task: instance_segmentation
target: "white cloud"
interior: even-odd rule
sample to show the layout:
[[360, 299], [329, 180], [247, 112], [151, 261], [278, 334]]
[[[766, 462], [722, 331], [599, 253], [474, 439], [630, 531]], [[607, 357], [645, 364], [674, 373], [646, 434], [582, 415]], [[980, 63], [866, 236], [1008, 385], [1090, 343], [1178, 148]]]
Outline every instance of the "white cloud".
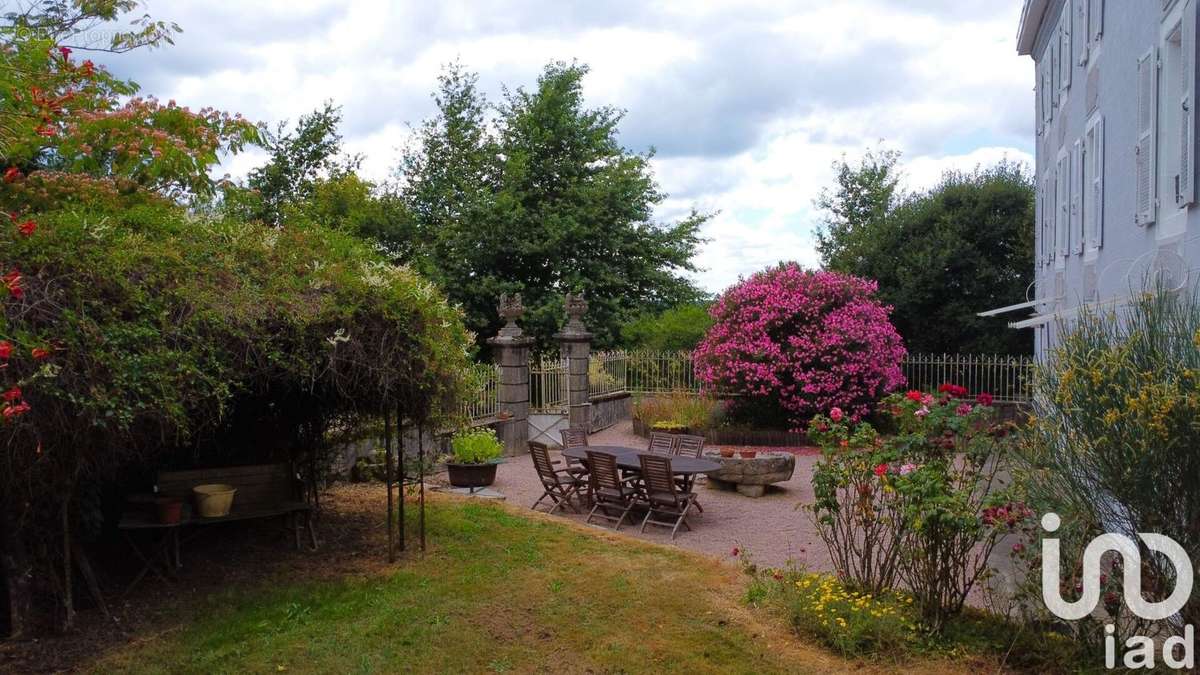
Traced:
[[[716, 291], [746, 274], [783, 259], [816, 265], [811, 233], [819, 218], [811, 201], [832, 179], [831, 163], [845, 154], [853, 158], [880, 139], [903, 151], [907, 188], [928, 187], [947, 169], [968, 169], [1006, 159], [1029, 162], [1032, 145], [1032, 65], [1015, 54], [1014, 36], [1022, 0], [800, 0], [616, 1], [601, 3], [565, 3], [546, 0], [448, 0], [441, 2], [370, 0], [197, 1], [149, 4], [152, 15], [178, 21], [186, 31], [168, 50], [105, 58], [116, 73], [141, 81], [146, 92], [196, 107], [211, 105], [265, 121], [292, 120], [331, 99], [343, 106], [347, 150], [365, 155], [364, 173], [375, 179], [388, 178], [410, 128], [433, 111], [429, 95], [442, 65], [457, 58], [481, 75], [481, 86], [494, 100], [503, 86], [531, 86], [545, 62], [577, 59], [592, 66], [585, 90], [590, 103], [627, 109], [621, 140], [636, 151], [657, 146], [656, 175], [671, 197], [657, 212], [660, 219], [678, 218], [692, 207], [720, 213], [705, 228], [712, 240], [698, 256], [700, 282]], [[228, 160], [222, 170], [241, 176], [262, 158], [252, 153]]]

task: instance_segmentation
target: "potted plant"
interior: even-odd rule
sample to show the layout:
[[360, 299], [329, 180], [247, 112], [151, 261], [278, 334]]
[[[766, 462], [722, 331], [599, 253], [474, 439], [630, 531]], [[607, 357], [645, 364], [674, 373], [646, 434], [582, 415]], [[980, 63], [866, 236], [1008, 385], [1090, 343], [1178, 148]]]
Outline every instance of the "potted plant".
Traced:
[[451, 438], [451, 453], [447, 459], [446, 464], [450, 484], [455, 487], [477, 488], [489, 486], [494, 482], [497, 466], [503, 454], [503, 446], [497, 437], [495, 431], [489, 428], [461, 430]]
[[744, 459], [752, 459], [756, 457], [757, 451], [752, 449], [748, 450], [740, 450], [739, 453], [740, 457]]
[[721, 457], [726, 458], [732, 458], [735, 454], [735, 449], [731, 446], [721, 446], [719, 449], [719, 453]]

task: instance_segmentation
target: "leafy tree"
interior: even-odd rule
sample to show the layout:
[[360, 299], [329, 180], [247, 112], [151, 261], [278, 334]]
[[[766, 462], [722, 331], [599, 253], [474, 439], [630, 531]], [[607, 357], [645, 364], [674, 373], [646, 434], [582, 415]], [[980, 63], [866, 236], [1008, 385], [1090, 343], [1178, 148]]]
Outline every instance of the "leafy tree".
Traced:
[[880, 185], [880, 174], [895, 176], [894, 169], [873, 160], [867, 160], [839, 178], [839, 188], [827, 195], [826, 208], [846, 226], [827, 226], [819, 245], [826, 268], [878, 280], [880, 299], [894, 307], [892, 319], [912, 352], [1032, 353], [1031, 333], [1008, 329], [1004, 317], [980, 318], [976, 312], [1021, 301], [1032, 278], [1034, 195], [1032, 180], [1022, 166], [1007, 162], [969, 172], [948, 172], [936, 186], [925, 192], [904, 196], [892, 205], [883, 196], [895, 193], [890, 188], [875, 190], [874, 208], [864, 209], [848, 206], [861, 203], [862, 185]]
[[624, 325], [621, 332], [625, 345], [634, 348], [656, 351], [690, 351], [698, 345], [713, 322], [706, 305], [698, 304], [685, 304], [665, 310], [656, 314], [645, 314]]
[[250, 171], [246, 182], [254, 197], [246, 202], [249, 210], [248, 216], [272, 224], [281, 222], [286, 207], [299, 205], [311, 198], [320, 179], [351, 173], [358, 168], [362, 158], [342, 156], [342, 138], [338, 130], [341, 119], [341, 108], [328, 101], [321, 108], [299, 118], [294, 130], [288, 131], [286, 122], [280, 122], [274, 132], [264, 132], [262, 143], [271, 156], [267, 163]]
[[699, 229], [709, 216], [694, 212], [680, 222], [665, 225], [652, 222], [652, 209], [664, 199], [649, 169], [650, 153], [636, 154], [619, 145], [616, 129], [624, 114], [609, 107], [586, 109], [581, 85], [588, 68], [576, 64], [552, 63], [545, 68], [534, 90], [507, 91], [493, 121], [488, 120], [489, 105], [477, 86], [477, 77], [454, 64], [443, 75], [435, 98], [439, 114], [425, 123], [401, 161], [402, 196], [417, 225], [417, 263], [465, 308], [468, 325], [483, 339], [500, 327], [494, 304], [500, 292], [522, 291], [528, 312], [525, 324], [544, 346], [562, 320], [561, 294], [574, 290], [585, 291], [591, 305], [587, 319], [600, 347], [617, 343], [621, 326], [648, 308], [659, 309], [698, 299], [700, 291], [681, 273], [694, 269], [691, 259], [700, 242]]
[[861, 261], [858, 257], [862, 252], [857, 241], [870, 238], [872, 225], [885, 218], [902, 196], [897, 187], [901, 176], [897, 166], [900, 156], [899, 151], [881, 149], [867, 151], [857, 166], [851, 166], [844, 157], [833, 164], [836, 174], [836, 189], [824, 188], [815, 202], [816, 206], [827, 213], [823, 228], [817, 231], [817, 249], [828, 268], [848, 271]]

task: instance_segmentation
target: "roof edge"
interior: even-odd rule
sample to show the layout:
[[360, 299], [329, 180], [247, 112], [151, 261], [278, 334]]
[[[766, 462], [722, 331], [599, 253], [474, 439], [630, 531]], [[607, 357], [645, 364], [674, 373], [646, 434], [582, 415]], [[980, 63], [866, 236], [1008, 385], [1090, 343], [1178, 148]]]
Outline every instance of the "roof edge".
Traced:
[[1050, 0], [1025, 0], [1021, 15], [1017, 38], [1017, 51], [1019, 55], [1031, 55], [1043, 19], [1049, 4]]

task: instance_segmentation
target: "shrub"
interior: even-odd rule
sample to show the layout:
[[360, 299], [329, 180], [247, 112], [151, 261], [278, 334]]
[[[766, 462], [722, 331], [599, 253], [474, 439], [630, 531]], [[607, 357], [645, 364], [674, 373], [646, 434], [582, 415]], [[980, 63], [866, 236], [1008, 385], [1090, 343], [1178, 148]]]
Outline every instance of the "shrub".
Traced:
[[807, 272], [793, 262], [757, 273], [727, 290], [710, 309], [715, 323], [695, 351], [697, 377], [711, 390], [740, 395], [739, 407], [755, 407], [764, 415], [799, 429], [816, 413], [839, 406], [855, 421], [868, 413], [875, 401], [904, 382], [899, 363], [906, 353], [900, 337], [888, 319], [890, 309], [875, 300], [876, 282], [832, 272]]
[[[1194, 560], [1200, 560], [1200, 534], [1196, 514], [1200, 512], [1200, 338], [1200, 290], [1195, 287], [1175, 291], [1154, 286], [1119, 310], [1083, 311], [1037, 373], [1035, 380], [1035, 417], [1022, 442], [1022, 472], [1028, 476], [1031, 503], [1039, 513], [1055, 511], [1063, 522], [1058, 532], [1063, 558], [1063, 598], [1078, 597], [1074, 588], [1080, 577], [1082, 549], [1092, 538], [1106, 531], [1134, 536], [1136, 532], [1157, 532], [1176, 540]], [[1120, 593], [1103, 595], [1104, 614], [1069, 624], [1074, 638], [1101, 644], [1103, 623], [1118, 623], [1118, 644], [1133, 631], [1147, 632], [1144, 626], [1123, 622]], [[1144, 556], [1143, 587], [1168, 593], [1175, 585], [1174, 568], [1160, 556]], [[1181, 612], [1181, 624], [1200, 623], [1200, 599], [1193, 597]], [[1038, 577], [1030, 576], [1031, 592], [1039, 592]], [[1110, 581], [1121, 577], [1107, 569]], [[1164, 622], [1163, 630], [1176, 630]]]
[[813, 419], [809, 434], [823, 448], [823, 457], [814, 470], [813, 483], [816, 500], [811, 507], [818, 529], [845, 577], [859, 587], [879, 593], [899, 579], [912, 591], [926, 626], [935, 633], [962, 609], [969, 593], [988, 571], [988, 558], [1000, 537], [1021, 528], [1032, 514], [1013, 494], [1012, 486], [1001, 488], [996, 479], [1007, 467], [1010, 425], [990, 425], [994, 412], [987, 394], [971, 399], [960, 386], [944, 384], [939, 395], [915, 391], [889, 396], [879, 410], [898, 431], [894, 436], [880, 438], [869, 424], [846, 425], [841, 409]]
[[451, 441], [452, 460], [457, 463], [468, 464], [479, 464], [492, 462], [500, 458], [503, 454], [504, 447], [497, 437], [495, 431], [489, 428], [478, 428], [458, 432], [453, 437]]

